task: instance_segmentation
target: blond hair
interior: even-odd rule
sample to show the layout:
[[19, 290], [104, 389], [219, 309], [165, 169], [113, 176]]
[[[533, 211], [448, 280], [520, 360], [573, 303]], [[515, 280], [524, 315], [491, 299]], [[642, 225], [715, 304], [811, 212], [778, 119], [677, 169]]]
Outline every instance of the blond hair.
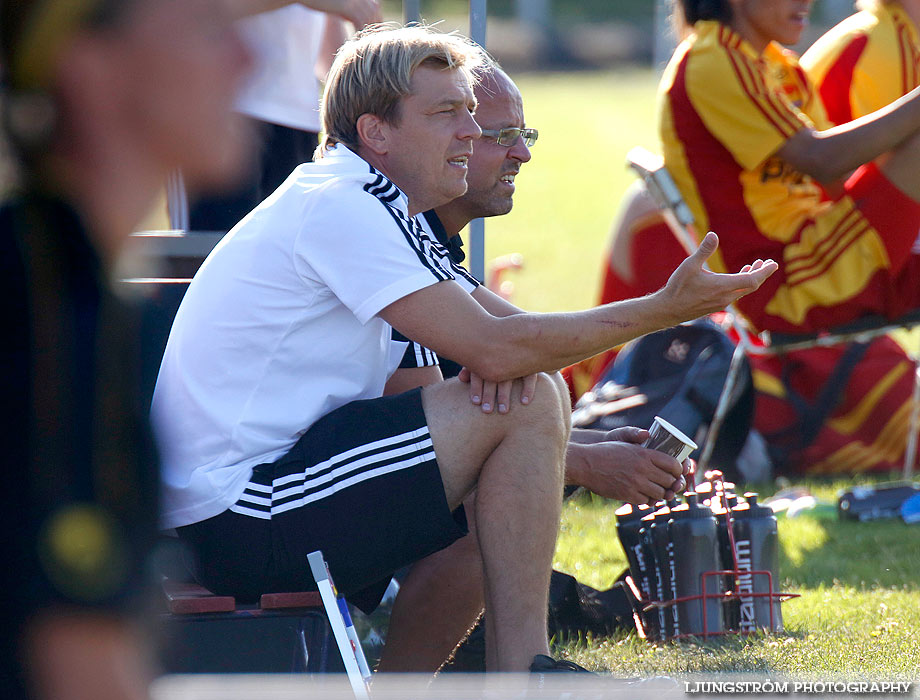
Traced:
[[355, 151], [360, 146], [356, 123], [362, 114], [374, 114], [389, 124], [398, 124], [400, 99], [411, 93], [411, 77], [420, 65], [442, 66], [445, 70], [458, 69], [467, 74], [472, 85], [476, 83], [474, 70], [485, 62], [483, 50], [468, 39], [456, 33], [443, 34], [426, 25], [399, 26], [393, 25], [374, 25], [361, 31], [339, 49], [328, 76], [321, 104], [321, 118], [324, 136], [316, 155], [321, 157], [329, 146], [340, 143]]

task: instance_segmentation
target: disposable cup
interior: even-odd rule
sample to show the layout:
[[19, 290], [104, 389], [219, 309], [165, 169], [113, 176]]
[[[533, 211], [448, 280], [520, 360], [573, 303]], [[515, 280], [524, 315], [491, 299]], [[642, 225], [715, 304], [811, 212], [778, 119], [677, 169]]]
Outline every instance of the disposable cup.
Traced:
[[674, 426], [659, 416], [655, 416], [653, 423], [649, 430], [650, 436], [642, 446], [663, 452], [682, 462], [697, 448], [695, 442]]

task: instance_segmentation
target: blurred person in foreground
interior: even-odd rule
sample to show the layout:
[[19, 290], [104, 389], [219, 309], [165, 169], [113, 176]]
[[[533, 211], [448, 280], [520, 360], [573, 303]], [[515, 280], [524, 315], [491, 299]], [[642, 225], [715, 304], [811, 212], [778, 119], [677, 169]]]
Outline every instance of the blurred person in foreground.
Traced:
[[[713, 235], [677, 270], [661, 293], [619, 305], [565, 314], [502, 313], [476, 303], [467, 274], [423, 228], [416, 216], [466, 192], [467, 161], [481, 130], [474, 119], [473, 71], [482, 61], [481, 50], [467, 40], [424, 27], [372, 28], [359, 34], [340, 49], [325, 88], [322, 112], [325, 135], [316, 162], [297, 167], [283, 186], [246, 217], [209, 256], [189, 287], [172, 328], [154, 394], [153, 415], [164, 438], [164, 527], [174, 527], [196, 553], [202, 582], [213, 591], [252, 598], [267, 590], [300, 590], [315, 586], [303, 563], [308, 553], [321, 548], [340, 591], [367, 612], [376, 607], [394, 571], [434, 553], [468, 533], [462, 502], [476, 489], [477, 544], [483, 561], [485, 599], [492, 623], [487, 630], [487, 668], [496, 671], [579, 670], [549, 656], [546, 622], [550, 572], [559, 521], [570, 408], [555, 369], [626, 339], [700, 315], [758, 287], [776, 266], [760, 260], [733, 275], [712, 275], [701, 268], [718, 243]], [[435, 351], [453, 357], [488, 382], [505, 385], [505, 405], [490, 414], [471, 404], [469, 386], [453, 379], [386, 397], [382, 391], [392, 372], [390, 350], [392, 328]]]
[[153, 670], [143, 621], [149, 574], [149, 553], [156, 534], [158, 510], [158, 465], [142, 390], [137, 310], [116, 286], [116, 265], [123, 243], [172, 168], [181, 167], [194, 180], [216, 185], [240, 170], [248, 148], [230, 107], [250, 60], [218, 0], [21, 0], [2, 4], [3, 126], [16, 162], [16, 182], [0, 208], [0, 290], [6, 329], [0, 355], [0, 419], [4, 440], [4, 470], [9, 482], [2, 501], [5, 623], [0, 650], [0, 695], [4, 698], [115, 700], [145, 698]]
[[[450, 546], [414, 564], [411, 575], [404, 579], [394, 608], [379, 671], [437, 671], [472, 626], [483, 609], [482, 562], [475, 540], [475, 496], [465, 500], [470, 533]], [[512, 211], [515, 179], [528, 161], [539, 133], [525, 124], [522, 94], [506, 72], [489, 60], [476, 73], [474, 95], [477, 101], [475, 120], [482, 130], [467, 163], [467, 193], [422, 215], [419, 220], [431, 237], [447, 249], [455, 263], [463, 263], [461, 231], [474, 218], [501, 216]], [[684, 489], [681, 465], [669, 455], [639, 446], [648, 436], [648, 431], [626, 426], [612, 431], [572, 430], [565, 458], [565, 483], [582, 487], [602, 496], [632, 503], [654, 503]], [[390, 379], [384, 393], [394, 393], [442, 381], [443, 358], [413, 342], [406, 348], [401, 367]], [[511, 398], [499, 394], [499, 387], [461, 369], [461, 379], [471, 383], [471, 392], [487, 412], [509, 403]], [[506, 315], [524, 312], [473, 279], [472, 298], [492, 313]], [[434, 630], [428, 622], [435, 617], [441, 622]], [[671, 269], [676, 268], [686, 256], [681, 256]]]

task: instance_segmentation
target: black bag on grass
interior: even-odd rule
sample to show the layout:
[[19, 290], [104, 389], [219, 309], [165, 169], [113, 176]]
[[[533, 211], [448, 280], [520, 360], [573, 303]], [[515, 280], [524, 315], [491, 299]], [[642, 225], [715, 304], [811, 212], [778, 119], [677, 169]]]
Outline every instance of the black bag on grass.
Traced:
[[[713, 417], [735, 347], [725, 332], [708, 317], [641, 337], [629, 343], [620, 351], [593, 390], [578, 403], [573, 418], [575, 426], [608, 430], [627, 425], [648, 428], [657, 414], [692, 438], [697, 437], [701, 428], [707, 428]], [[730, 408], [714, 449], [711, 461], [724, 469], [733, 465], [746, 440], [753, 419], [754, 395], [750, 368], [745, 358], [740, 378], [730, 399]]]

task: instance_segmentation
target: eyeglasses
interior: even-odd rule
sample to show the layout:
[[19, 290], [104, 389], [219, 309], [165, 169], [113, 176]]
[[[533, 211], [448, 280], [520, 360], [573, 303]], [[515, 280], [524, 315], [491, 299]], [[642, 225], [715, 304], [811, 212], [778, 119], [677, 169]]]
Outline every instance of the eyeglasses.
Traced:
[[538, 138], [538, 132], [536, 129], [528, 128], [507, 127], [499, 130], [482, 129], [482, 135], [495, 140], [500, 146], [510, 147], [516, 144], [519, 137], [523, 137], [525, 145], [529, 148], [533, 146]]

